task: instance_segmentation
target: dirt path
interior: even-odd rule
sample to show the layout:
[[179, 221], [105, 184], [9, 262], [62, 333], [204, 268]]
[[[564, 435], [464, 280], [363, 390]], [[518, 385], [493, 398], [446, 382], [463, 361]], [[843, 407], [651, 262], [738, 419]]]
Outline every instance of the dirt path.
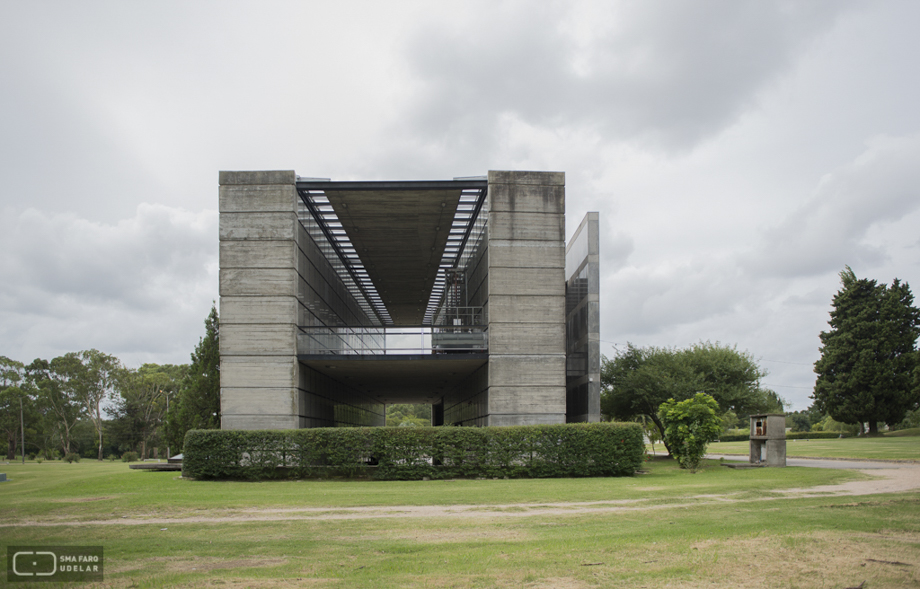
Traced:
[[859, 470], [875, 479], [831, 485], [772, 491], [776, 495], [754, 499], [740, 499], [731, 494], [694, 496], [672, 503], [650, 505], [646, 499], [576, 502], [489, 505], [412, 506], [323, 508], [280, 508], [237, 510], [220, 515], [161, 517], [125, 516], [112, 519], [82, 521], [64, 520], [46, 520], [0, 524], [0, 528], [8, 526], [119, 525], [151, 525], [164, 526], [191, 523], [216, 523], [288, 521], [297, 520], [348, 520], [386, 518], [445, 518], [458, 517], [507, 518], [539, 516], [597, 514], [631, 511], [655, 510], [686, 506], [722, 505], [740, 501], [768, 501], [792, 497], [827, 496], [852, 496], [920, 490], [920, 465], [882, 470]]
[[871, 480], [855, 481], [834, 485], [819, 486], [807, 488], [780, 490], [774, 491], [792, 496], [806, 496], [816, 494], [849, 495], [861, 495], [904, 492], [920, 489], [920, 466], [911, 466], [907, 467], [882, 470], [874, 469], [856, 469], [860, 472], [877, 478]]

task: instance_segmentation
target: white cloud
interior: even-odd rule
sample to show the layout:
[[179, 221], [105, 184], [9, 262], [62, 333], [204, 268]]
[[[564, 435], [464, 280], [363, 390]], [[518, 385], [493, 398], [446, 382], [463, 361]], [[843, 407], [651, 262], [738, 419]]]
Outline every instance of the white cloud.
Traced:
[[884, 264], [892, 255], [881, 243], [869, 239], [870, 230], [883, 230], [920, 208], [920, 134], [903, 137], [876, 137], [871, 139], [865, 152], [849, 164], [826, 175], [811, 197], [778, 225], [765, 232], [762, 243], [751, 259], [751, 271], [755, 273], [765, 272], [782, 277], [793, 277], [839, 271], [845, 265], [860, 267], [876, 267]]
[[119, 354], [123, 360], [168, 356], [174, 363], [185, 360], [210, 303], [217, 296], [217, 211], [193, 212], [145, 203], [138, 206], [135, 216], [109, 225], [65, 214], [49, 215], [31, 208], [17, 215], [4, 215], [0, 244], [5, 253], [0, 264], [0, 273], [5, 277], [0, 288], [0, 331], [9, 355], [25, 358], [94, 347]]

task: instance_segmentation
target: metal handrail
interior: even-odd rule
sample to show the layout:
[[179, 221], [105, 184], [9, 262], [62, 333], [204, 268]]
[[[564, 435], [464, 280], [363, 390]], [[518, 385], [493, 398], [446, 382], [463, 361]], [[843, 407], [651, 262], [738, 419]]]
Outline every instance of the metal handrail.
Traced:
[[340, 326], [336, 327], [316, 326], [300, 326], [297, 338], [297, 349], [299, 355], [401, 355], [486, 352], [488, 348], [487, 325], [436, 325], [432, 326], [393, 327], [389, 326]]

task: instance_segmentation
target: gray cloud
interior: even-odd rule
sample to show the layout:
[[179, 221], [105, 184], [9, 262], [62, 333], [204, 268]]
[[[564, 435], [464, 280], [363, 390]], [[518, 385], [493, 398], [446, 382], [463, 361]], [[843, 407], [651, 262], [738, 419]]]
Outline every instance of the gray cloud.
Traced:
[[25, 356], [45, 354], [38, 343], [52, 341], [56, 353], [91, 347], [120, 351], [128, 357], [138, 353], [153, 358], [158, 353], [178, 353], [177, 344], [184, 343], [186, 347], [174, 361], [180, 361], [188, 352], [211, 300], [216, 298], [217, 214], [213, 211], [193, 213], [160, 205], [140, 204], [134, 217], [112, 224], [99, 223], [68, 214], [49, 215], [31, 208], [15, 216], [4, 216], [0, 241], [4, 254], [0, 266], [4, 278], [0, 287], [0, 340], [19, 343]]
[[418, 86], [417, 99], [410, 102], [406, 113], [414, 136], [449, 145], [477, 144], [488, 149], [495, 141], [494, 131], [501, 116], [511, 113], [529, 124], [552, 127], [571, 125], [600, 129], [607, 139], [640, 140], [669, 148], [684, 149], [720, 131], [756, 100], [757, 91], [791, 66], [799, 50], [833, 23], [847, 3], [827, 2], [809, 4], [742, 2], [707, 2], [686, 4], [628, 3], [588, 3], [573, 11], [568, 3], [534, 5], [526, 3], [504, 4], [486, 19], [463, 19], [422, 28], [407, 42], [406, 59]]
[[873, 243], [869, 237], [870, 230], [889, 226], [920, 208], [920, 134], [903, 137], [877, 137], [871, 140], [866, 151], [851, 163], [826, 175], [811, 197], [776, 226], [765, 231], [760, 247], [748, 259], [754, 272], [765, 272], [776, 276], [793, 277], [840, 271], [844, 265], [867, 267], [880, 266], [890, 258], [890, 252], [878, 243]]

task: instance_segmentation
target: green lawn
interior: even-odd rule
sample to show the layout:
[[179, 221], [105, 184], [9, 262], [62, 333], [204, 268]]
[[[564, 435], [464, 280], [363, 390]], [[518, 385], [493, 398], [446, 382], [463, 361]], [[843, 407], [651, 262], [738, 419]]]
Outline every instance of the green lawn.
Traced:
[[[155, 517], [167, 513], [175, 517], [200, 515], [202, 511], [215, 510], [225, 513], [248, 509], [254, 506], [263, 508], [473, 504], [486, 505], [516, 503], [569, 502], [642, 499], [665, 500], [684, 497], [689, 492], [700, 494], [749, 492], [763, 476], [751, 471], [734, 471], [714, 466], [703, 477], [672, 467], [672, 461], [647, 462], [650, 474], [621, 478], [407, 481], [282, 481], [260, 482], [222, 481], [194, 481], [181, 479], [178, 472], [158, 472], [131, 470], [124, 464], [84, 460], [75, 464], [60, 462], [13, 464], [3, 467], [12, 480], [0, 486], [0, 523], [34, 517], [51, 517], [69, 520], [92, 519], [128, 514]], [[828, 484], [854, 477], [851, 473], [817, 469], [779, 469], [769, 471], [770, 487], [777, 489]]]
[[[861, 437], [834, 439], [802, 440], [787, 440], [787, 457], [818, 457], [920, 461], [920, 436], [885, 436], [883, 437]], [[727, 442], [710, 444], [708, 451], [713, 454], [747, 454], [749, 450], [749, 442]], [[663, 451], [663, 445], [658, 445]]]
[[[850, 587], [868, 579], [870, 588], [911, 586], [920, 582], [920, 498], [915, 494], [849, 497], [778, 498], [777, 489], [832, 484], [865, 476], [853, 472], [803, 468], [731, 470], [712, 462], [698, 475], [679, 470], [670, 459], [647, 463], [647, 474], [613, 479], [498, 480], [407, 482], [297, 481], [265, 482], [203, 482], [178, 479], [177, 474], [130, 471], [125, 464], [89, 461], [73, 464], [54, 462], [0, 465], [12, 480], [0, 485], [0, 537], [3, 545], [102, 544], [106, 552], [106, 587], [216, 586], [253, 587], [669, 587], [814, 587], [816, 576], [823, 587]], [[326, 519], [294, 515], [278, 521], [244, 521], [249, 516], [307, 507], [323, 508], [330, 517], [356, 507], [404, 506], [404, 516], [357, 519]], [[451, 517], [411, 516], [413, 508], [430, 505], [504, 506], [500, 515]], [[627, 501], [612, 511], [582, 513], [573, 508], [544, 515], [526, 514], [536, 504], [586, 501]], [[911, 563], [911, 568], [876, 561]]]

